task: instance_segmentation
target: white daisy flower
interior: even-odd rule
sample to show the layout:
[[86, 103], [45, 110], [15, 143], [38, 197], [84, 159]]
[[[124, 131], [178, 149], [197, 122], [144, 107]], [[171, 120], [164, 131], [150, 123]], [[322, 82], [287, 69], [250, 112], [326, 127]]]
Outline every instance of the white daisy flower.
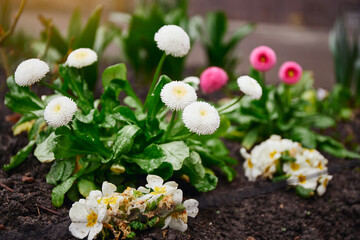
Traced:
[[259, 83], [254, 79], [250, 77], [245, 75], [246, 76], [242, 76], [237, 79], [237, 83], [240, 89], [244, 94], [248, 95], [251, 99], [255, 99], [257, 100], [261, 98], [262, 94], [262, 89]]
[[175, 206], [177, 206], [181, 204], [183, 205], [185, 209], [181, 212], [177, 212], [173, 213], [165, 219], [165, 224], [163, 228], [161, 229], [164, 229], [168, 227], [179, 231], [184, 232], [186, 231], [188, 227], [187, 223], [188, 219], [188, 216], [195, 218], [199, 211], [198, 206], [199, 205], [198, 201], [194, 199], [190, 199], [183, 202], [182, 204], [183, 194], [182, 190], [179, 189], [174, 192], [173, 196], [173, 200], [175, 204]]
[[185, 125], [189, 130], [191, 132], [195, 133], [199, 135], [208, 135], [212, 134], [217, 130], [220, 125], [220, 117], [217, 110], [212, 106], [208, 103], [204, 102], [194, 102], [189, 105], [184, 109], [182, 117], [183, 121]]
[[39, 59], [33, 58], [34, 59], [29, 59], [24, 61], [18, 65], [14, 74], [14, 79], [16, 83], [20, 86], [29, 86], [35, 83], [40, 81], [50, 70], [48, 64], [45, 62]]
[[71, 121], [73, 116], [77, 110], [77, 106], [75, 102], [71, 99], [67, 97], [63, 96], [60, 96], [50, 101], [45, 108], [44, 114], [44, 118], [48, 124], [48, 125], [53, 127], [56, 128], [67, 124]]
[[194, 88], [189, 85], [189, 84], [179, 81], [173, 81], [171, 82], [166, 84], [162, 89], [160, 95], [161, 99], [165, 104], [168, 107], [172, 110], [176, 110], [177, 111], [182, 110], [188, 105], [196, 101], [197, 99], [197, 95]]
[[69, 231], [71, 232], [74, 237], [81, 239], [88, 236], [88, 240], [92, 239], [101, 231], [103, 227], [103, 223], [107, 217], [107, 206], [103, 204], [94, 204], [94, 201], [86, 201], [82, 199], [78, 202], [75, 202], [69, 212], [69, 215], [72, 222], [69, 227]]
[[186, 83], [193, 87], [196, 91], [197, 90], [199, 89], [200, 79], [198, 77], [194, 76], [189, 76], [182, 80], [182, 82]]
[[322, 196], [326, 191], [326, 187], [327, 187], [329, 181], [332, 180], [333, 176], [329, 175], [325, 174], [327, 175], [324, 175], [320, 176], [319, 181], [318, 179], [319, 185], [317, 188], [317, 192], [318, 196]]
[[70, 53], [65, 64], [71, 67], [80, 68], [88, 66], [92, 64], [98, 60], [98, 57], [96, 52], [91, 49], [87, 48], [80, 48], [75, 50]]
[[118, 210], [120, 202], [125, 198], [116, 192], [117, 187], [113, 184], [106, 181], [102, 183], [102, 191], [97, 190], [91, 191], [88, 197], [88, 199], [96, 199], [97, 203], [99, 204], [103, 204], [107, 206], [110, 206], [110, 208], [114, 213]]
[[166, 25], [162, 27], [161, 27], [155, 35], [154, 38], [157, 44], [157, 46], [160, 50], [165, 51], [166, 55], [171, 55], [175, 57], [183, 57], [188, 54], [188, 53], [190, 49], [190, 39], [188, 35], [181, 27], [174, 25]]
[[318, 88], [317, 92], [316, 93], [317, 99], [320, 101], [324, 100], [329, 94], [329, 92], [327, 90], [322, 88]]

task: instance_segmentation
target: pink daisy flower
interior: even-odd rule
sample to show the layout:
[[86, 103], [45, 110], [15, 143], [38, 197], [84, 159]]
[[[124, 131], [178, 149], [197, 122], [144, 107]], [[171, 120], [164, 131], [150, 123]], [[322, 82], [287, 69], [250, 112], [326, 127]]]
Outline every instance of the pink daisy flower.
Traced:
[[265, 72], [270, 70], [276, 63], [276, 55], [274, 51], [270, 48], [266, 46], [260, 46], [252, 50], [250, 57], [250, 62], [254, 69], [261, 72]]
[[283, 82], [287, 84], [292, 85], [298, 82], [300, 79], [302, 75], [302, 67], [297, 63], [293, 61], [288, 61], [284, 63], [283, 63], [279, 70], [279, 74], [278, 72], [279, 77]]
[[228, 80], [228, 76], [226, 72], [221, 68], [217, 67], [208, 67], [210, 68], [205, 69], [200, 76], [200, 87], [204, 93], [211, 93], [218, 90], [226, 84]]

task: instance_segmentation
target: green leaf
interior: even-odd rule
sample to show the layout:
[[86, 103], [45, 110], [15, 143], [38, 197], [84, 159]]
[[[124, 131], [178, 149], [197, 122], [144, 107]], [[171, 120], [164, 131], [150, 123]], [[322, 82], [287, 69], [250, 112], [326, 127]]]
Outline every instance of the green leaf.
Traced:
[[52, 34], [51, 35], [50, 37], [50, 41], [49, 45], [57, 50], [61, 55], [62, 56], [66, 56], [68, 49], [68, 45], [67, 43], [60, 33], [59, 29], [54, 25], [51, 19], [46, 19], [40, 16], [40, 20], [45, 27], [46, 28], [41, 34], [43, 40], [45, 41], [49, 38], [48, 33]]
[[227, 30], [227, 18], [224, 12], [219, 11], [217, 12], [211, 12], [207, 14], [206, 19], [206, 26], [208, 34], [209, 40], [208, 44], [215, 48], [215, 47], [220, 46], [223, 44], [222, 40]]
[[83, 178], [77, 182], [77, 184], [80, 194], [84, 197], [88, 197], [90, 192], [94, 190], [97, 190], [97, 188], [95, 184], [93, 182]]
[[318, 149], [329, 153], [335, 156], [335, 157], [344, 158], [360, 158], [360, 154], [355, 152], [350, 151], [345, 148], [344, 145], [328, 136], [323, 136], [318, 134], [316, 137], [318, 142]]
[[199, 191], [205, 192], [213, 190], [216, 186], [218, 181], [217, 177], [211, 174], [207, 173], [206, 173], [205, 169], [202, 164], [201, 159], [198, 153], [193, 151], [191, 151], [189, 157], [185, 159], [181, 172], [189, 176], [191, 185], [197, 189]]
[[28, 137], [29, 140], [35, 139], [40, 131], [40, 127], [45, 123], [45, 120], [42, 118], [38, 118], [33, 125], [29, 132]]
[[35, 144], [35, 140], [31, 140], [27, 145], [20, 150], [18, 152], [16, 155], [10, 158], [10, 163], [3, 166], [3, 170], [8, 171], [16, 167], [22, 163], [28, 156], [31, 152]]
[[49, 148], [49, 143], [53, 141], [55, 137], [55, 133], [53, 131], [45, 140], [40, 143], [38, 143], [34, 151], [34, 155], [40, 162], [45, 163], [53, 161], [55, 158], [54, 154]]
[[258, 136], [259, 132], [257, 131], [260, 129], [256, 128], [254, 128], [247, 132], [243, 139], [241, 144], [243, 148], [249, 149], [256, 143]]
[[128, 153], [133, 145], [135, 136], [140, 129], [138, 126], [134, 125], [126, 125], [117, 133], [115, 142], [113, 146], [113, 150], [114, 154], [111, 159], [117, 159], [121, 157], [124, 154]]
[[73, 184], [76, 179], [76, 177], [73, 177], [69, 178], [54, 188], [53, 188], [51, 196], [53, 205], [56, 207], [61, 207], [63, 203], [64, 199], [64, 196], [68, 190], [72, 187]]
[[36, 111], [43, 110], [44, 106], [43, 102], [38, 98], [36, 94], [29, 89], [29, 87], [21, 87], [16, 84], [12, 76], [10, 76], [7, 80], [7, 84], [10, 91], [6, 94], [5, 99], [5, 105], [9, 108], [15, 112], [23, 114], [27, 114], [32, 113], [33, 115], [35, 110]]
[[163, 76], [160, 76], [159, 80], [154, 89], [152, 94], [148, 97], [147, 103], [148, 109], [148, 116], [151, 117], [155, 117], [156, 113], [158, 113], [160, 110], [164, 105], [160, 98], [160, 93], [164, 86], [166, 84], [172, 81], [171, 80], [171, 79], [165, 75], [161, 75]]
[[230, 51], [235, 47], [236, 47], [238, 43], [244, 39], [244, 38], [255, 30], [256, 26], [256, 24], [250, 23], [249, 24], [245, 24], [245, 25], [235, 30], [233, 34], [231, 36], [227, 44], [226, 45], [226, 51]]
[[51, 167], [49, 172], [46, 176], [46, 182], [52, 185], [56, 185], [59, 181], [60, 182], [64, 181], [70, 177], [73, 172], [75, 168], [75, 159], [68, 159], [64, 160], [56, 160], [52, 166]]
[[301, 197], [304, 198], [309, 198], [314, 195], [314, 191], [311, 189], [307, 189], [299, 185], [297, 185], [295, 189], [297, 194]]
[[127, 158], [124, 158], [124, 160], [131, 163], [135, 163], [143, 170], [147, 173], [149, 173], [153, 171], [158, 168], [162, 164], [164, 160], [165, 154], [160, 146], [159, 146], [155, 144], [151, 144], [150, 146], [146, 147], [142, 153], [138, 154], [131, 155]]
[[189, 149], [186, 144], [182, 141], [176, 141], [160, 145], [158, 146], [162, 149], [166, 156], [164, 161], [170, 163], [172, 166], [174, 170], [180, 170], [182, 166], [185, 159], [189, 157]]
[[73, 39], [77, 39], [79, 36], [81, 32], [82, 21], [81, 16], [81, 12], [79, 8], [75, 8], [72, 13], [68, 26], [68, 41], [71, 41], [72, 37]]
[[310, 129], [302, 127], [297, 127], [293, 128], [290, 136], [292, 140], [300, 142], [304, 147], [312, 149], [315, 149], [317, 145], [316, 137], [315, 133], [310, 130]]
[[81, 33], [79, 38], [74, 44], [74, 49], [81, 48], [91, 48], [91, 50], [94, 46], [95, 38], [100, 19], [101, 18], [102, 6], [98, 6], [91, 15], [88, 20], [88, 21], [85, 26]]
[[125, 106], [120, 106], [113, 109], [113, 111], [115, 119], [120, 120], [118, 121], [123, 121], [129, 124], [137, 124], [138, 122], [136, 117], [133, 111], [129, 108]]
[[145, 230], [147, 228], [146, 225], [140, 222], [136, 221], [131, 221], [133, 222], [130, 222], [129, 226], [130, 226], [132, 230]]
[[106, 68], [103, 73], [102, 76], [102, 83], [104, 88], [108, 86], [112, 80], [117, 79], [127, 80], [127, 70], [125, 64], [120, 63], [122, 64], [117, 64]]

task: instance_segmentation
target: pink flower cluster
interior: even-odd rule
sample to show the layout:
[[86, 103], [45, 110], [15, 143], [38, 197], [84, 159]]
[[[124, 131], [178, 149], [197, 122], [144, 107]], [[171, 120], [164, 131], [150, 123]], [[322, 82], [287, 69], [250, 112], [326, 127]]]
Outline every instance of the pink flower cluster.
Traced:
[[[266, 72], [275, 66], [276, 62], [276, 55], [274, 51], [270, 48], [266, 46], [260, 46], [252, 50], [249, 59], [251, 64], [254, 69], [261, 72]], [[302, 75], [302, 70], [301, 66], [297, 63], [293, 61], [288, 61], [283, 63], [280, 68], [278, 74], [279, 78], [286, 84], [291, 85], [297, 83], [300, 79]]]
[[202, 72], [200, 76], [200, 87], [204, 93], [211, 93], [216, 91], [220, 89], [226, 84], [228, 80], [228, 76], [226, 72], [221, 68], [217, 67], [209, 67]]

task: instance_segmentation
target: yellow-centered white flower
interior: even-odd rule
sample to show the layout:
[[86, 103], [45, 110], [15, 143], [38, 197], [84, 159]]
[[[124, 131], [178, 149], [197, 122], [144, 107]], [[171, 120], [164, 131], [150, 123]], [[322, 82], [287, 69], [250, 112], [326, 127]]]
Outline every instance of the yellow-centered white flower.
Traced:
[[204, 102], [194, 102], [189, 105], [184, 109], [182, 117], [183, 121], [185, 125], [189, 130], [191, 132], [195, 133], [199, 135], [208, 135], [212, 134], [219, 128], [220, 124], [220, 117], [218, 111], [212, 106], [208, 103]]
[[319, 178], [318, 183], [319, 181], [319, 186], [317, 188], [317, 192], [318, 196], [321, 196], [326, 192], [326, 188], [330, 180], [332, 180], [333, 176], [329, 175], [325, 174], [327, 175], [323, 175]]
[[195, 89], [188, 84], [180, 81], [173, 81], [171, 82], [166, 84], [162, 89], [160, 95], [162, 102], [164, 102], [166, 106], [173, 110], [179, 111], [182, 110], [188, 105], [196, 101], [197, 99], [197, 95]]
[[50, 70], [48, 64], [45, 62], [39, 59], [33, 58], [34, 59], [30, 59], [26, 60], [19, 64], [15, 71], [14, 75], [14, 79], [16, 83], [20, 86], [29, 86], [35, 83], [40, 81]]
[[88, 236], [88, 240], [94, 239], [98, 233], [103, 229], [103, 223], [106, 219], [107, 215], [107, 205], [101, 204], [96, 204], [97, 202], [92, 199], [90, 201], [82, 199], [78, 202], [75, 202], [69, 212], [69, 216], [72, 222], [69, 227], [69, 231], [71, 232], [74, 237], [81, 239]]
[[45, 108], [44, 114], [44, 118], [48, 125], [55, 128], [62, 126], [67, 124], [72, 120], [73, 116], [77, 110], [77, 106], [75, 102], [71, 99], [67, 97], [63, 96], [60, 96], [50, 101], [46, 107]]
[[151, 188], [153, 191], [148, 194], [147, 196], [145, 195], [142, 199], [144, 200], [149, 199], [149, 201], [154, 201], [159, 197], [162, 195], [168, 195], [173, 194], [176, 190], [178, 186], [177, 182], [171, 181], [167, 182], [163, 185], [164, 182], [162, 178], [158, 176], [154, 175], [148, 175], [147, 177], [147, 181], [148, 183], [144, 187]]
[[261, 98], [262, 94], [262, 89], [259, 83], [254, 79], [246, 75], [242, 76], [237, 79], [237, 83], [240, 89], [244, 94], [249, 96], [251, 99], [255, 99], [257, 100]]
[[91, 49], [87, 48], [80, 48], [75, 50], [70, 53], [65, 64], [71, 67], [80, 68], [85, 67], [91, 65], [98, 60], [98, 57], [96, 52]]
[[188, 219], [188, 216], [194, 218], [195, 218], [199, 211], [198, 206], [199, 205], [198, 201], [194, 199], [190, 199], [183, 202], [182, 204], [183, 194], [182, 190], [178, 189], [173, 194], [173, 200], [175, 204], [175, 207], [181, 204], [183, 205], [185, 209], [181, 212], [175, 212], [169, 215], [165, 220], [165, 224], [163, 228], [161, 229], [164, 229], [168, 227], [179, 231], [184, 232], [186, 231], [188, 227], [187, 223]]
[[157, 46], [158, 48], [166, 53], [166, 55], [171, 55], [175, 57], [182, 57], [188, 54], [188, 53], [190, 49], [190, 39], [188, 35], [181, 27], [174, 25], [166, 25], [162, 27], [161, 27], [155, 35], [154, 38], [155, 42], [156, 40]]
[[120, 202], [125, 198], [118, 193], [116, 193], [116, 191], [117, 187], [113, 184], [106, 181], [102, 183], [102, 191], [97, 190], [91, 191], [88, 197], [88, 199], [96, 199], [97, 203], [100, 204], [104, 204], [110, 207], [110, 208], [114, 213], [118, 210]]

